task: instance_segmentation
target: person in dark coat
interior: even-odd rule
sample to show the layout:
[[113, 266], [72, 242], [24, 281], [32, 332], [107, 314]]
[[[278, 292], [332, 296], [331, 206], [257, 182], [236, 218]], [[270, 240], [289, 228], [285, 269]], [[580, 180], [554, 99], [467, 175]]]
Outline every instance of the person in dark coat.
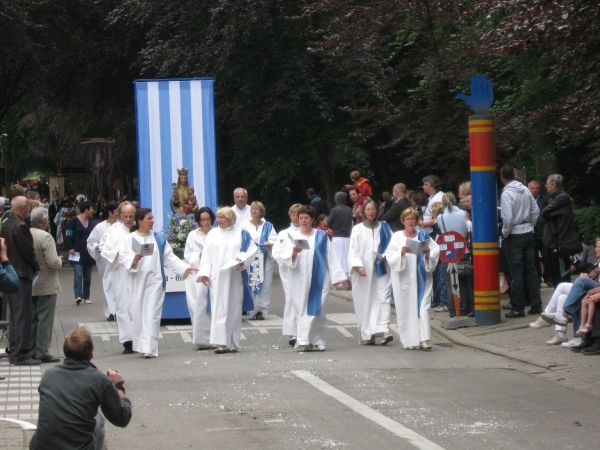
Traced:
[[393, 188], [392, 195], [394, 199], [394, 202], [389, 211], [382, 216], [380, 220], [387, 222], [393, 232], [404, 230], [404, 226], [400, 219], [402, 212], [411, 206], [410, 202], [407, 197], [406, 192], [407, 192], [406, 185], [402, 183], [398, 183]]
[[69, 253], [69, 258], [74, 271], [74, 292], [76, 304], [87, 303], [91, 303], [90, 296], [90, 291], [92, 270], [95, 265], [95, 261], [89, 254], [87, 250], [87, 240], [96, 223], [91, 220], [94, 214], [94, 209], [92, 205], [89, 201], [84, 201], [79, 204], [80, 214], [70, 219], [68, 223], [66, 236]]

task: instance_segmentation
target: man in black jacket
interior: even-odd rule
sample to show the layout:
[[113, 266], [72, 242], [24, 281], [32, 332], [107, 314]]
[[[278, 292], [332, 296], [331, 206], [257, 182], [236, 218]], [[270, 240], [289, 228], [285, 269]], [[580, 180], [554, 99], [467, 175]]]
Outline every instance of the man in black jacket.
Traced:
[[393, 188], [392, 195], [394, 199], [394, 202], [389, 211], [382, 216], [381, 220], [387, 222], [393, 232], [399, 231], [404, 229], [404, 225], [400, 222], [400, 216], [404, 210], [410, 207], [410, 202], [406, 196], [406, 185], [402, 183], [398, 183]]
[[16, 365], [32, 365], [41, 364], [40, 360], [33, 359], [30, 355], [32, 279], [40, 269], [35, 253], [32, 235], [24, 219], [28, 217], [29, 209], [29, 201], [24, 196], [15, 196], [11, 202], [11, 213], [3, 223], [0, 235], [4, 238], [7, 248], [7, 255], [19, 277], [20, 289], [18, 293], [5, 293], [10, 309], [10, 363]]
[[550, 273], [554, 287], [556, 287], [562, 282], [570, 282], [571, 277], [570, 270], [570, 262], [569, 255], [561, 255], [559, 252], [559, 246], [560, 242], [575, 235], [574, 221], [571, 200], [568, 194], [564, 191], [563, 184], [563, 177], [559, 174], [552, 174], [547, 178], [546, 187], [550, 198], [548, 203], [541, 214], [544, 221], [544, 227], [543, 242], [546, 250]]

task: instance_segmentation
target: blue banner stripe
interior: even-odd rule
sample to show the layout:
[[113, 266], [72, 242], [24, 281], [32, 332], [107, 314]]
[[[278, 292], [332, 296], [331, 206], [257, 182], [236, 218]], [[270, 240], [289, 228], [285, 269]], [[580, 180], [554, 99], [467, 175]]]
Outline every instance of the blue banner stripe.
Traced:
[[[135, 91], [136, 111], [137, 125], [138, 173], [150, 173], [150, 160], [145, 152], [139, 151], [139, 149], [149, 149], [149, 142], [150, 138], [149, 133], [149, 120], [148, 97], [147, 83], [135, 83]], [[150, 186], [150, 177], [139, 177], [139, 201], [143, 204], [149, 204], [151, 195]]]
[[488, 242], [495, 241], [499, 238], [497, 232], [498, 224], [497, 202], [490, 202], [489, 199], [496, 199], [496, 171], [473, 171], [471, 174], [473, 215], [472, 219], [473, 225], [473, 236], [474, 242]]
[[215, 121], [214, 100], [214, 80], [202, 80], [202, 93], [203, 127], [204, 165], [204, 184], [206, 195], [206, 203], [215, 212], [218, 204], [218, 197], [217, 186], [218, 188], [216, 157]]

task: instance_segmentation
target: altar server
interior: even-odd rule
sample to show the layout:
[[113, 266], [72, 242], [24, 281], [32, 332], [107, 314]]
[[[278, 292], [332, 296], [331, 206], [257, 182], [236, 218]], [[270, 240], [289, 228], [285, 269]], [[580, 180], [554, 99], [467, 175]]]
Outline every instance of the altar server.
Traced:
[[126, 201], [121, 203], [118, 208], [120, 220], [109, 227], [106, 233], [106, 238], [102, 247], [101, 256], [108, 262], [103, 279], [103, 286], [106, 297], [111, 299], [115, 306], [115, 316], [117, 324], [119, 341], [124, 347], [123, 354], [130, 354], [134, 353], [132, 345], [132, 327], [129, 309], [130, 298], [127, 281], [128, 277], [127, 270], [119, 264], [119, 251], [126, 236], [130, 234], [130, 230], [134, 223], [135, 217], [135, 208], [130, 202]]
[[349, 253], [349, 267], [353, 275], [352, 286], [352, 295], [361, 342], [366, 345], [373, 345], [378, 337], [382, 339], [380, 344], [385, 345], [394, 339], [389, 330], [391, 308], [391, 281], [390, 268], [383, 257], [392, 237], [392, 231], [386, 222], [377, 221], [378, 210], [377, 206], [373, 200], [367, 200], [361, 210], [362, 222], [354, 227], [351, 234]]
[[298, 203], [291, 206], [288, 212], [291, 222], [290, 227], [284, 230], [279, 233], [273, 247], [273, 257], [279, 266], [279, 274], [284, 292], [285, 300], [282, 331], [282, 336], [289, 336], [289, 345], [293, 347], [296, 343], [297, 322], [295, 310], [291, 301], [289, 285], [289, 268], [284, 265], [281, 260], [281, 256], [283, 248], [283, 243], [288, 239], [288, 235], [300, 229], [298, 214], [301, 204]]
[[257, 245], [258, 249], [248, 270], [249, 274], [249, 282], [254, 304], [254, 310], [252, 315], [252, 319], [257, 320], [264, 320], [268, 313], [271, 301], [274, 260], [272, 254], [272, 248], [277, 238], [277, 234], [271, 222], [263, 220], [266, 213], [266, 209], [262, 203], [258, 201], [254, 201], [250, 206], [252, 219], [243, 223], [242, 228], [248, 231], [254, 243]]
[[[435, 269], [439, 258], [439, 247], [424, 230], [417, 231], [416, 227], [420, 217], [419, 213], [414, 208], [408, 208], [401, 215], [401, 221], [406, 229], [394, 233], [386, 252], [385, 256], [392, 270], [392, 287], [395, 300], [400, 340], [405, 349], [414, 350], [419, 349], [430, 350], [431, 346], [429, 342], [431, 334], [429, 309], [431, 304], [432, 288], [432, 273]], [[418, 254], [411, 250], [411, 245], [415, 246], [415, 241], [427, 241], [427, 247]]]
[[129, 274], [128, 281], [131, 300], [129, 307], [132, 321], [133, 350], [140, 353], [145, 358], [158, 357], [158, 338], [163, 305], [164, 301], [166, 280], [164, 272], [164, 268], [174, 271], [185, 280], [190, 273], [199, 270], [183, 262], [174, 254], [163, 233], [152, 232], [154, 217], [150, 208], [139, 208], [135, 214], [135, 223], [130, 234], [125, 237], [119, 252], [119, 263], [125, 267]]
[[325, 232], [313, 229], [314, 209], [309, 206], [302, 206], [299, 210], [299, 217], [300, 229], [294, 232], [283, 244], [281, 258], [282, 264], [289, 268], [289, 288], [290, 296], [297, 314], [297, 330], [295, 334], [297, 341], [294, 348], [298, 351], [308, 351], [316, 349], [323, 352], [326, 347], [328, 325], [326, 315], [331, 283], [337, 284], [348, 280]]
[[240, 347], [241, 321], [242, 311], [252, 311], [254, 307], [248, 283], [246, 270], [254, 259], [257, 248], [246, 230], [235, 227], [236, 221], [236, 215], [231, 207], [220, 207], [217, 212], [217, 221], [218, 227], [212, 230], [206, 238], [204, 249], [201, 257], [199, 278], [209, 289], [211, 301], [211, 323], [210, 344], [217, 346], [215, 353], [219, 354], [237, 352]]
[[[192, 324], [192, 338], [193, 344], [200, 350], [211, 349], [210, 342], [211, 314], [210, 302], [207, 286], [197, 281], [197, 277], [192, 276], [185, 279], [186, 298]], [[202, 254], [207, 236], [212, 229], [212, 225], [216, 218], [212, 210], [206, 206], [197, 210], [195, 214], [197, 223], [201, 226], [196, 230], [190, 232], [187, 238], [184, 253], [185, 262], [194, 267], [199, 267]]]

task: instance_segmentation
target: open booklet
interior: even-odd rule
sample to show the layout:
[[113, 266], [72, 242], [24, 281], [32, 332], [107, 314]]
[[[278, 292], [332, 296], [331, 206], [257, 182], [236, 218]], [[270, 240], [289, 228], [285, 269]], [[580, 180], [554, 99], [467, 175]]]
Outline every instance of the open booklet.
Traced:
[[311, 248], [310, 247], [308, 240], [303, 238], [299, 239], [294, 239], [288, 232], [288, 237], [295, 247], [297, 247], [303, 250], [307, 250]]
[[407, 238], [406, 241], [405, 246], [409, 247], [410, 251], [410, 253], [415, 254], [419, 254], [429, 247], [429, 240], [420, 241], [416, 239], [412, 238]]
[[135, 238], [133, 239], [132, 240], [132, 247], [133, 251], [137, 254], [141, 254], [143, 256], [149, 256], [153, 254], [154, 250], [154, 243], [142, 243], [135, 239]]

